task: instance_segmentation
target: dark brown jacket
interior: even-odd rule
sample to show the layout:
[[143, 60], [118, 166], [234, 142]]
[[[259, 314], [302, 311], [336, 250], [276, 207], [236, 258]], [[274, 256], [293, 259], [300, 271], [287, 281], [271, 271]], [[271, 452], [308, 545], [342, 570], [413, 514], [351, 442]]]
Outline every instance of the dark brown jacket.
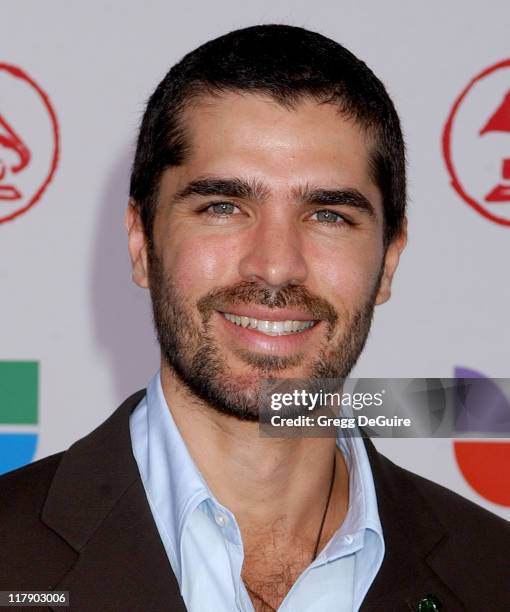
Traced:
[[[65, 452], [49, 457], [0, 477], [0, 590], [66, 590], [70, 592], [71, 610], [88, 611], [158, 612], [169, 611], [184, 612], [185, 608], [151, 513], [132, 452], [128, 417], [145, 393], [140, 391], [124, 402], [108, 420]], [[393, 612], [414, 610], [423, 596], [432, 595], [441, 602], [441, 611], [502, 612], [510, 610], [510, 524], [442, 487], [400, 468], [378, 453], [368, 439], [366, 445], [373, 473], [386, 548], [383, 564], [362, 605], [362, 611]]]

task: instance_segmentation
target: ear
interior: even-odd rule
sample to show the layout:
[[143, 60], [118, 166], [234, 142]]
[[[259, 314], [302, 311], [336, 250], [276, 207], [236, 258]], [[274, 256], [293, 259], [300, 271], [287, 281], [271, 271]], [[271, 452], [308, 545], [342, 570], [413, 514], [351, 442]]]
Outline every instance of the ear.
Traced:
[[125, 217], [125, 225], [128, 235], [128, 246], [132, 267], [132, 277], [134, 282], [139, 286], [143, 288], [148, 288], [149, 284], [148, 269], [147, 241], [140, 214], [139, 208], [134, 201], [130, 199]]
[[391, 242], [388, 246], [386, 251], [383, 272], [375, 303], [380, 304], [385, 303], [391, 296], [391, 289], [393, 277], [399, 263], [400, 255], [405, 247], [407, 242], [407, 218], [405, 218], [400, 232]]

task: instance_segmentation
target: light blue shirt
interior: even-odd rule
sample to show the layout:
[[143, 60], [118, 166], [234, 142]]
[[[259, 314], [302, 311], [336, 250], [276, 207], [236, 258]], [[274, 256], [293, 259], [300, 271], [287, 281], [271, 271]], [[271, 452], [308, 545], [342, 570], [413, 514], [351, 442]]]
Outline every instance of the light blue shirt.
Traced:
[[[189, 612], [253, 612], [254, 609], [241, 577], [244, 554], [241, 534], [234, 515], [215, 499], [189, 453], [164, 397], [159, 372], [151, 379], [146, 395], [131, 414], [130, 427], [133, 451], [154, 519], [187, 608]], [[337, 444], [343, 453], [349, 472], [349, 506], [344, 522], [318, 556], [298, 578], [279, 607], [278, 612], [323, 612], [328, 611], [349, 612], [358, 610], [381, 565], [384, 554], [384, 542], [370, 465], [361, 437], [338, 437]]]

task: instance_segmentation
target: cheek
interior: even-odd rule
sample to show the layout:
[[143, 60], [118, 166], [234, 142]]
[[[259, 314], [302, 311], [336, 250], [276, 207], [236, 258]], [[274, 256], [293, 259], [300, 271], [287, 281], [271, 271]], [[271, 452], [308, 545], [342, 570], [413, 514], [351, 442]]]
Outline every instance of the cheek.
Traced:
[[187, 238], [181, 241], [177, 240], [167, 249], [165, 258], [167, 269], [171, 270], [174, 281], [185, 295], [201, 297], [212, 288], [227, 286], [235, 281], [237, 248], [235, 243], [230, 244], [228, 240], [217, 237], [196, 236]]
[[343, 242], [339, 241], [328, 248], [313, 246], [306, 250], [313, 287], [309, 287], [332, 302], [335, 307], [341, 309], [354, 310], [366, 302], [377, 279], [382, 259], [382, 250], [369, 245], [355, 244], [347, 240]]

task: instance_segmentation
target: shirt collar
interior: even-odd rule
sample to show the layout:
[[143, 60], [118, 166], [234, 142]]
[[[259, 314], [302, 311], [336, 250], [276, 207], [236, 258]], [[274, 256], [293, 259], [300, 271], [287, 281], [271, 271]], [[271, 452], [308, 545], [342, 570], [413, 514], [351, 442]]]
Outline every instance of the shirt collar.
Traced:
[[337, 444], [343, 454], [349, 474], [349, 500], [347, 514], [340, 528], [333, 537], [323, 552], [327, 559], [345, 554], [346, 542], [356, 548], [363, 546], [365, 530], [369, 529], [375, 533], [382, 546], [384, 545], [381, 522], [379, 517], [376, 493], [370, 464], [363, 440], [358, 431], [352, 434], [348, 432], [343, 433], [339, 428]]
[[[153, 512], [157, 513], [165, 526], [167, 537], [175, 555], [179, 557], [181, 538], [187, 518], [203, 501], [208, 500], [217, 508], [228, 512], [214, 497], [191, 456], [169, 409], [164, 396], [158, 371], [150, 381], [145, 399], [132, 415], [134, 430], [138, 432], [134, 450]], [[347, 514], [343, 524], [320, 555], [328, 559], [344, 554], [346, 545], [356, 534], [362, 538], [366, 529], [373, 530], [384, 547], [375, 489], [370, 464], [362, 438], [358, 435], [340, 434], [336, 442], [344, 456], [349, 474], [349, 501]]]
[[181, 537], [187, 519], [200, 503], [212, 495], [203, 477], [194, 462], [180, 433], [164, 396], [158, 371], [153, 377], [148, 385], [145, 400], [133, 413], [132, 430], [136, 432], [135, 457], [138, 453], [142, 460], [138, 462], [142, 480], [147, 493], [152, 510], [158, 514], [165, 528], [167, 537], [176, 557], [180, 557]]

